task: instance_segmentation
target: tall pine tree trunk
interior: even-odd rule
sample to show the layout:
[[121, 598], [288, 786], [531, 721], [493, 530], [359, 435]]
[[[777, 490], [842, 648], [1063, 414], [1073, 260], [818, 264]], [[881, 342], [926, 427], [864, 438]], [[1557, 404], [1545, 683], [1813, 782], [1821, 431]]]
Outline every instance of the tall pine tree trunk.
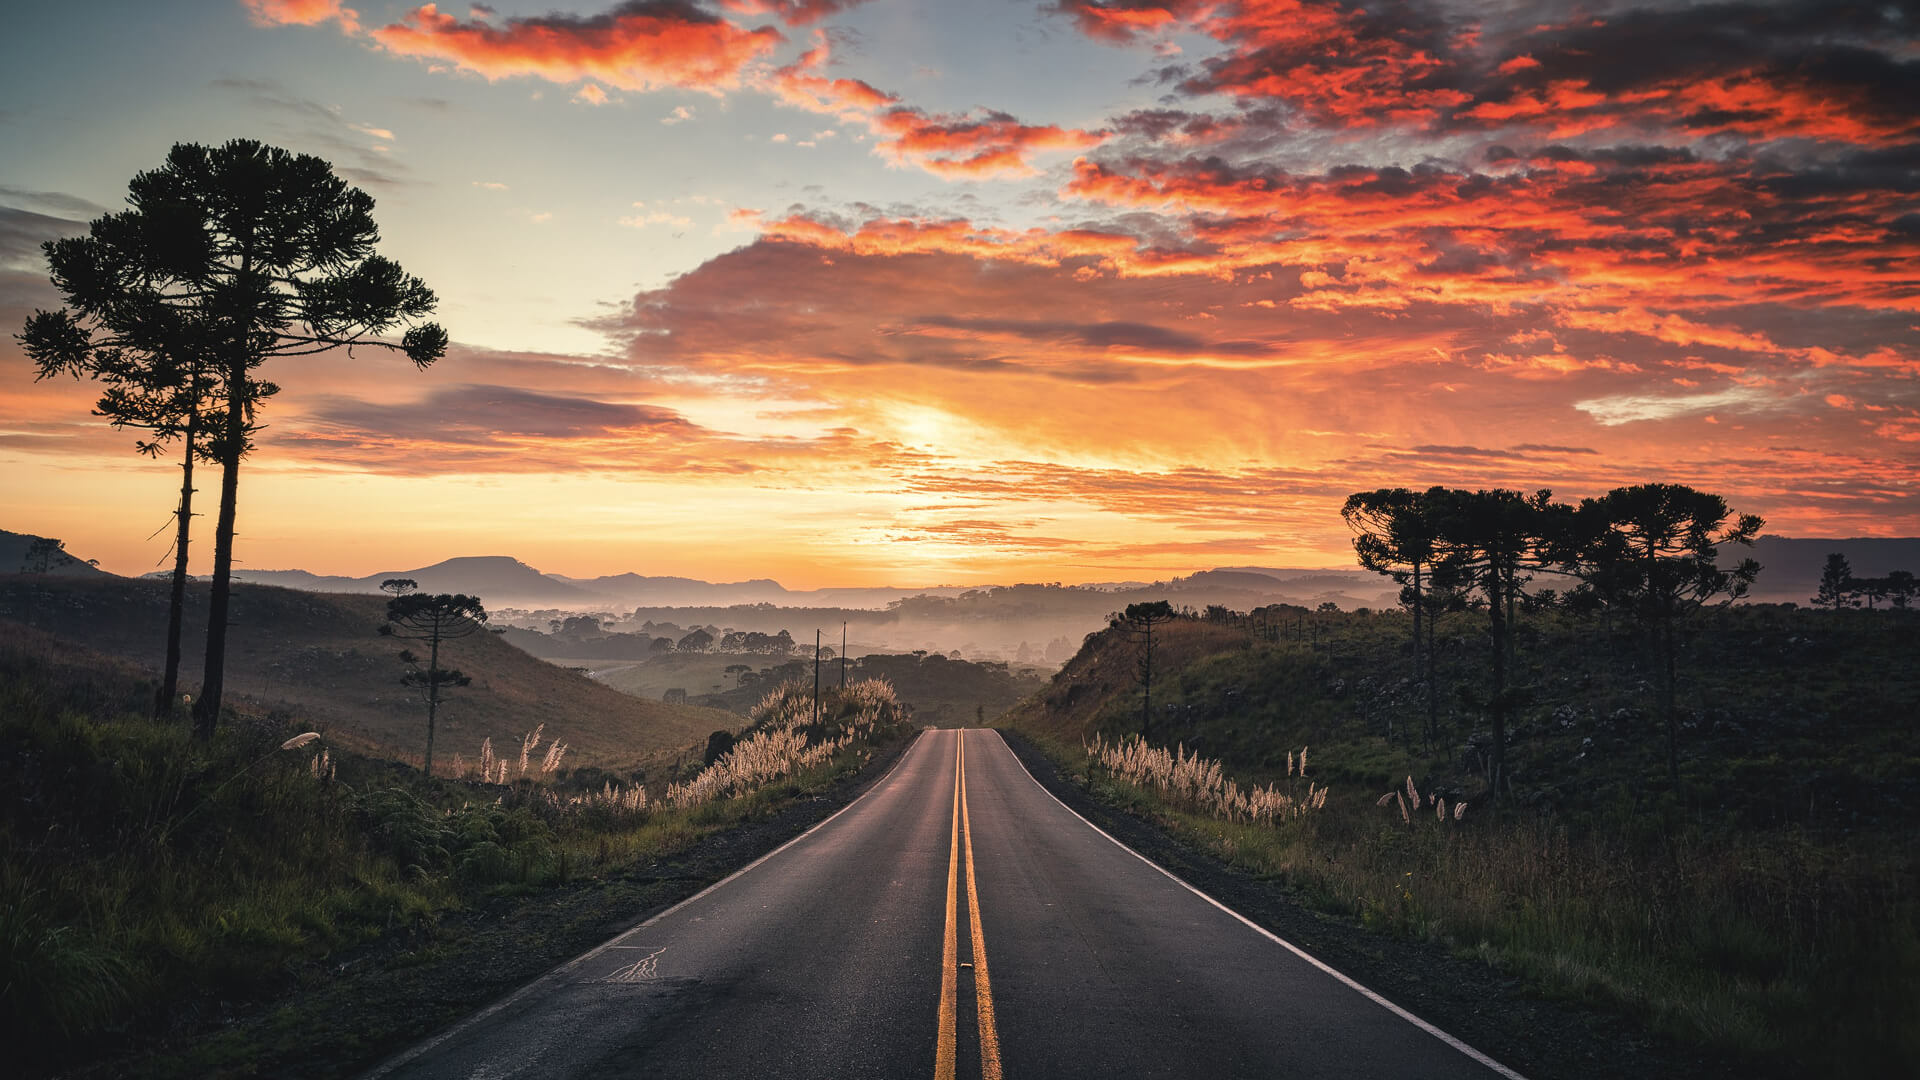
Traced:
[[[1423, 649], [1422, 631], [1423, 627], [1423, 608], [1425, 604], [1422, 577], [1422, 564], [1417, 561], [1413, 563], [1413, 605], [1412, 603], [1414, 659], [1416, 672], [1422, 670], [1421, 657]], [[1431, 717], [1423, 741], [1427, 752], [1431, 754], [1434, 734]], [[1431, 701], [1432, 689], [1430, 682], [1426, 688]]]
[[204, 674], [200, 697], [193, 708], [195, 736], [209, 740], [216, 730], [223, 691], [225, 649], [227, 633], [239, 466], [246, 444], [246, 401], [247, 367], [244, 357], [236, 358], [227, 376], [228, 391], [224, 433], [219, 446], [222, 469], [221, 499], [216, 528], [213, 575], [210, 590]]
[[178, 671], [181, 659], [181, 645], [185, 592], [188, 574], [190, 527], [192, 512], [193, 478], [197, 420], [197, 412], [189, 414], [184, 436], [185, 450], [183, 465], [183, 480], [178, 511], [175, 565], [172, 578], [167, 633], [166, 656], [162, 684], [156, 699], [155, 718], [162, 719], [169, 715], [178, 693]]
[[1492, 698], [1490, 703], [1492, 739], [1489, 773], [1491, 785], [1490, 798], [1497, 806], [1501, 784], [1504, 779], [1504, 747], [1506, 734], [1507, 682], [1507, 644], [1511, 633], [1504, 608], [1503, 583], [1499, 570], [1490, 570], [1489, 612], [1492, 643]]
[[1675, 621], [1672, 611], [1667, 611], [1664, 618], [1665, 628], [1663, 676], [1661, 694], [1667, 732], [1667, 750], [1670, 780], [1677, 790], [1679, 782], [1677, 762], [1676, 655]]
[[432, 774], [434, 740], [440, 689], [440, 671], [438, 667], [438, 650], [440, 642], [440, 636], [436, 625], [430, 646], [430, 659], [428, 673], [429, 703], [429, 714], [425, 755], [423, 765], [423, 773], [430, 778]]
[[1142, 668], [1143, 690], [1142, 719], [1142, 734], [1143, 738], [1150, 733], [1152, 721], [1151, 710], [1151, 690], [1153, 666], [1153, 642], [1152, 625], [1150, 621], [1146, 626], [1144, 644], [1144, 660]]
[[1428, 728], [1431, 740], [1438, 740], [1437, 715], [1437, 670], [1435, 656], [1436, 636], [1435, 632], [1436, 612], [1429, 612], [1426, 622], [1426, 644], [1425, 651]]

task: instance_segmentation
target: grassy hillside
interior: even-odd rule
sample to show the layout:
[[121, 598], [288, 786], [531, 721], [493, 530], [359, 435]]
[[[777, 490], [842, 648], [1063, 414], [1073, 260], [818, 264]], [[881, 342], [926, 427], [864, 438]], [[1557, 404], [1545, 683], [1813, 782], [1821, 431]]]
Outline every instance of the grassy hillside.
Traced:
[[[1920, 617], [1887, 611], [1814, 612], [1769, 604], [1704, 611], [1683, 633], [1679, 667], [1681, 789], [1667, 781], [1654, 665], [1638, 635], [1555, 612], [1524, 615], [1517, 633], [1517, 701], [1507, 752], [1513, 804], [1561, 816], [1611, 812], [1617, 799], [1646, 808], [1667, 800], [1693, 814], [1725, 816], [1738, 825], [1896, 826], [1920, 816], [1920, 735], [1910, 723], [1920, 692]], [[1269, 613], [1279, 640], [1258, 640], [1242, 625], [1186, 619], [1169, 623], [1159, 646], [1151, 741], [1185, 744], [1256, 778], [1284, 770], [1286, 750], [1312, 744], [1322, 776], [1382, 790], [1412, 772], [1485, 800], [1485, 616], [1465, 612], [1442, 619], [1437, 652], [1439, 740], [1429, 753], [1420, 736], [1427, 711], [1403, 613], [1351, 614], [1279, 609]], [[1014, 725], [1073, 743], [1097, 732], [1112, 736], [1142, 732], [1136, 653], [1121, 631], [1109, 630], [1091, 640], [1041, 695], [1027, 700], [1010, 717]]]
[[[1439, 636], [1439, 734], [1430, 748], [1423, 737], [1426, 707], [1402, 615], [1264, 611], [1272, 639], [1245, 623], [1180, 620], [1163, 627], [1147, 741], [1216, 758], [1239, 783], [1287, 781], [1288, 756], [1310, 747], [1311, 779], [1332, 788], [1323, 811], [1270, 826], [1216, 819], [1201, 800], [1134, 783], [1080, 751], [1083, 740], [1124, 738], [1143, 732], [1136, 646], [1115, 629], [1094, 637], [1045, 690], [1009, 713], [1006, 722], [1043, 742], [1098, 795], [1148, 815], [1315, 906], [1389, 933], [1439, 940], [1528, 980], [1538, 989], [1627, 1013], [1663, 1033], [1769, 1073], [1882, 1076], [1920, 1055], [1920, 877], [1910, 833], [1920, 808], [1920, 731], [1912, 724], [1920, 691], [1920, 616], [1883, 611], [1819, 612], [1761, 605], [1703, 612], [1684, 633], [1680, 669], [1680, 784], [1669, 781], [1653, 663], [1636, 635], [1554, 612], [1523, 616], [1517, 643], [1518, 702], [1507, 750], [1512, 782], [1496, 809], [1487, 786], [1483, 616], [1465, 613], [1444, 619]], [[1463, 818], [1437, 820], [1434, 798], [1469, 806]], [[1399, 810], [1417, 792], [1410, 820]]]
[[[227, 675], [227, 692], [301, 715], [341, 740], [369, 751], [416, 761], [424, 745], [425, 709], [418, 692], [400, 686], [402, 643], [376, 634], [385, 611], [385, 597], [308, 593], [267, 586], [235, 584]], [[702, 742], [715, 729], [741, 727], [740, 717], [723, 711], [665, 704], [618, 693], [578, 674], [536, 659], [489, 634], [480, 634], [443, 646], [443, 663], [472, 675], [473, 686], [451, 692], [440, 713], [436, 747], [440, 760], [451, 761], [455, 751], [474, 759], [484, 737], [501, 747], [538, 725], [573, 748], [569, 763], [622, 767], [665, 749]], [[88, 580], [17, 575], [0, 578], [0, 620], [22, 623], [152, 669], [162, 663], [167, 599], [166, 582], [115, 578]], [[200, 638], [206, 618], [205, 586], [189, 590], [182, 686], [193, 688], [201, 670]]]

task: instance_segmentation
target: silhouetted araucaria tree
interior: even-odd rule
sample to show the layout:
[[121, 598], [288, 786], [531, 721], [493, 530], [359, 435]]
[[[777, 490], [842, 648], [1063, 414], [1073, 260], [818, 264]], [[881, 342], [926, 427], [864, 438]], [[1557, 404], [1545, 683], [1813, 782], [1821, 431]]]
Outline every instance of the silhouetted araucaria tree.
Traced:
[[170, 241], [154, 218], [138, 208], [95, 219], [87, 235], [44, 243], [52, 281], [69, 306], [57, 312], [35, 311], [18, 337], [42, 380], [62, 373], [99, 381], [106, 388], [92, 411], [115, 427], [148, 431], [151, 438], [135, 440], [137, 451], [155, 458], [176, 438], [182, 442], [182, 478], [178, 504], [164, 669], [155, 704], [156, 716], [164, 716], [173, 706], [178, 689], [185, 587], [187, 582], [195, 463], [216, 458], [206, 432], [222, 427], [215, 395], [218, 382], [211, 317], [202, 307], [180, 301], [148, 264], [153, 249]]
[[248, 140], [235, 140], [218, 147], [176, 143], [162, 167], [135, 175], [127, 197], [140, 227], [126, 240], [130, 295], [151, 295], [204, 331], [219, 422], [209, 433], [209, 450], [222, 466], [221, 502], [217, 519], [204, 678], [194, 709], [196, 734], [210, 737], [217, 723], [222, 694], [240, 463], [259, 428], [256, 412], [279, 388], [256, 374], [269, 359], [303, 357], [361, 344], [395, 350], [423, 368], [444, 355], [448, 335], [436, 324], [421, 321], [437, 301], [425, 284], [373, 250], [380, 236], [372, 217], [373, 198], [336, 176], [327, 162]]
[[1569, 568], [1583, 579], [1604, 581], [1614, 594], [1624, 599], [1650, 637], [1661, 664], [1661, 710], [1665, 721], [1670, 781], [1678, 784], [1676, 694], [1677, 626], [1687, 613], [1720, 596], [1731, 600], [1745, 595], [1762, 567], [1750, 557], [1728, 569], [1718, 567], [1718, 547], [1729, 544], [1751, 545], [1765, 521], [1756, 515], [1734, 515], [1722, 497], [1677, 484], [1651, 483], [1615, 489], [1596, 499], [1583, 499], [1575, 518]]
[[1514, 611], [1533, 573], [1556, 563], [1573, 509], [1551, 501], [1551, 491], [1541, 490], [1531, 496], [1505, 489], [1471, 491], [1433, 488], [1422, 497], [1430, 517], [1437, 552], [1436, 575], [1482, 597], [1489, 619], [1491, 679], [1488, 707], [1492, 730], [1488, 774], [1492, 798], [1497, 802], [1505, 774], [1506, 721], [1513, 704], [1509, 679]]
[[1343, 506], [1342, 517], [1355, 532], [1354, 547], [1362, 568], [1386, 575], [1402, 587], [1401, 599], [1412, 615], [1412, 635], [1415, 665], [1421, 670], [1427, 701], [1426, 744], [1430, 749], [1437, 734], [1437, 701], [1432, 623], [1439, 612], [1433, 598], [1436, 588], [1435, 573], [1440, 556], [1433, 515], [1427, 494], [1396, 487], [1352, 494]]
[[1811, 599], [1812, 605], [1836, 610], [1857, 606], [1853, 591], [1855, 579], [1849, 562], [1843, 553], [1835, 552], [1829, 554], [1824, 565], [1816, 596]]
[[433, 747], [438, 708], [443, 699], [443, 688], [470, 686], [471, 678], [456, 669], [443, 669], [438, 662], [442, 643], [471, 635], [482, 629], [488, 617], [479, 598], [457, 594], [425, 594], [410, 592], [411, 580], [391, 579], [381, 587], [394, 594], [388, 603], [387, 622], [378, 629], [381, 634], [427, 643], [429, 652], [423, 669], [420, 658], [410, 650], [403, 650], [398, 656], [411, 667], [401, 680], [403, 684], [421, 689], [428, 705], [427, 741], [422, 771], [431, 776]]
[[1155, 633], [1157, 627], [1175, 618], [1176, 614], [1169, 602], [1163, 600], [1129, 605], [1122, 614], [1122, 619], [1130, 634], [1140, 645], [1138, 675], [1143, 687], [1142, 716], [1142, 735], [1149, 734], [1152, 725], [1151, 693], [1154, 665]]

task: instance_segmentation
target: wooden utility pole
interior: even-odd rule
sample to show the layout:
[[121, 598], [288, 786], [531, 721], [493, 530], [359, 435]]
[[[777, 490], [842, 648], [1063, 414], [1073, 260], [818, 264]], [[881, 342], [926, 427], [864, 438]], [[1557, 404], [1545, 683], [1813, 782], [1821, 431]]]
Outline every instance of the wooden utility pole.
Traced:
[[816, 726], [820, 723], [821, 716], [819, 690], [820, 672], [820, 646], [821, 632], [817, 627], [816, 632], [816, 644], [814, 668], [813, 710], [814, 714], [813, 721]]
[[840, 689], [845, 692], [847, 676], [847, 624], [843, 619], [843, 642], [840, 657]]

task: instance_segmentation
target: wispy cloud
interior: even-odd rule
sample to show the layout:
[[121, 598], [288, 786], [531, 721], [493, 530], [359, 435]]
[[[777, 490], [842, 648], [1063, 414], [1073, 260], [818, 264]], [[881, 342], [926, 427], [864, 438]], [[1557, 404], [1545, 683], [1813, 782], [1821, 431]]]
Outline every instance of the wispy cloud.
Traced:
[[1713, 392], [1679, 395], [1620, 395], [1572, 402], [1573, 407], [1592, 416], [1602, 425], [1613, 426], [1643, 421], [1659, 421], [1692, 414], [1703, 414], [1726, 408], [1747, 409], [1767, 407], [1777, 403], [1777, 396], [1757, 388], [1733, 387]]

